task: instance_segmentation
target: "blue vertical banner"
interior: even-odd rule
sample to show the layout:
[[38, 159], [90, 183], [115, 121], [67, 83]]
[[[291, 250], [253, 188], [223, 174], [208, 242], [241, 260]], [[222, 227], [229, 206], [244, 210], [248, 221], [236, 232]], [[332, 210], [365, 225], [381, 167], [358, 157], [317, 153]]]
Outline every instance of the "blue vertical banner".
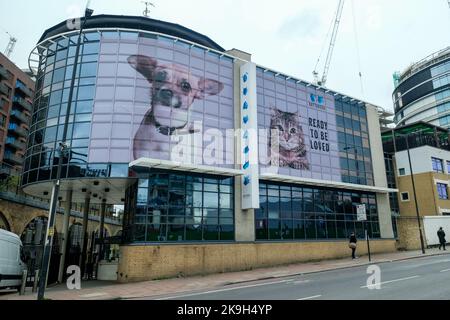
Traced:
[[240, 71], [240, 91], [241, 139], [241, 168], [243, 172], [242, 183], [242, 210], [252, 209], [256, 209], [260, 207], [259, 200], [259, 177], [258, 140], [257, 107], [256, 64], [249, 62], [241, 66]]

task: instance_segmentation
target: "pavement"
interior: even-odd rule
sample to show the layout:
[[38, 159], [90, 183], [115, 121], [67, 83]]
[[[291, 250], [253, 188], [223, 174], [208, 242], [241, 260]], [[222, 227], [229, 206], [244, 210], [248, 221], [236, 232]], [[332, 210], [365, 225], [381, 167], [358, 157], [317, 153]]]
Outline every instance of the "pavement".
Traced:
[[[440, 259], [435, 265], [444, 264], [450, 265], [450, 257], [446, 260], [447, 251], [440, 251], [436, 249], [428, 249], [424, 256], [421, 251], [412, 251], [381, 254], [372, 255], [372, 262], [369, 262], [367, 256], [354, 260], [349, 258], [297, 264], [268, 268], [255, 269], [250, 271], [235, 272], [209, 275], [121, 284], [114, 282], [92, 281], [82, 281], [82, 290], [68, 290], [65, 284], [57, 285], [46, 289], [46, 298], [53, 300], [107, 300], [130, 299], [187, 299], [191, 297], [198, 299], [258, 299], [259, 295], [252, 292], [240, 296], [236, 294], [240, 289], [259, 288], [275, 285], [273, 293], [264, 293], [264, 290], [258, 290], [262, 299], [284, 299], [288, 298], [282, 291], [278, 292], [276, 286], [280, 283], [319, 283], [318, 281], [309, 279], [302, 279], [306, 277], [322, 276], [328, 272], [329, 285], [334, 285], [337, 289], [328, 288], [339, 295], [339, 281], [349, 284], [359, 284], [354, 287], [359, 288], [362, 280], [368, 277], [366, 271], [368, 265], [377, 264], [386, 269], [386, 265], [401, 261], [403, 266], [413, 265], [424, 259]], [[31, 288], [27, 288], [26, 294], [22, 296], [6, 291], [0, 292], [0, 300], [36, 300], [36, 294], [31, 292]], [[321, 296], [315, 298], [334, 299], [331, 294], [327, 297], [317, 292], [318, 287], [310, 287], [311, 296]], [[229, 292], [230, 296], [219, 294], [223, 292]], [[323, 283], [321, 288], [326, 288], [328, 284]], [[289, 294], [290, 300], [296, 294]], [[397, 269], [393, 268], [391, 272], [395, 273]], [[440, 276], [447, 272], [439, 272]], [[438, 278], [437, 281], [446, 280]], [[358, 273], [358, 277], [352, 277]]]

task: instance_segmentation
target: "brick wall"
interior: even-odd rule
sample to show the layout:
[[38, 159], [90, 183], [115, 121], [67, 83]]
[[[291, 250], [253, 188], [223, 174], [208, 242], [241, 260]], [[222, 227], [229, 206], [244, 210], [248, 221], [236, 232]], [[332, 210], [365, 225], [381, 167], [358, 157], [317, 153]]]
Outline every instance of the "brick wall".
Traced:
[[[327, 259], [350, 257], [351, 253], [347, 241], [332, 241], [326, 242], [271, 243], [243, 243], [221, 244], [202, 244], [194, 245], [186, 244], [135, 246], [121, 246], [118, 277], [119, 282], [126, 282], [141, 281], [174, 277], [180, 275], [188, 276], [247, 270], [263, 267], [267, 267]], [[370, 243], [372, 253], [391, 252], [396, 251], [396, 240], [375, 240]], [[365, 241], [360, 241], [357, 254], [362, 255], [367, 254], [367, 247]]]

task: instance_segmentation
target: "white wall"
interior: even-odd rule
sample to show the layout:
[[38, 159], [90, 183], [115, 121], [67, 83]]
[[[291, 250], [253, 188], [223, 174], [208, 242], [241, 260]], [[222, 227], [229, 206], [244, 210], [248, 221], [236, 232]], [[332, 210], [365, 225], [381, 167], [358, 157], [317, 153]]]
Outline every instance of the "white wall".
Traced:
[[[446, 161], [450, 161], [450, 151], [448, 151], [428, 146], [423, 146], [418, 148], [410, 149], [411, 158], [413, 170], [413, 173], [416, 174], [424, 173], [433, 171], [431, 157], [438, 158], [443, 160], [443, 164], [444, 172], [448, 174]], [[408, 158], [408, 154], [406, 150], [405, 151], [397, 152], [395, 156], [398, 171], [401, 167], [405, 169], [406, 175], [410, 175], [410, 168]]]
[[450, 216], [425, 216], [423, 219], [426, 242], [428, 246], [435, 245], [439, 245], [439, 240], [437, 234], [437, 232], [441, 226], [446, 234], [446, 240], [448, 240], [450, 236]]

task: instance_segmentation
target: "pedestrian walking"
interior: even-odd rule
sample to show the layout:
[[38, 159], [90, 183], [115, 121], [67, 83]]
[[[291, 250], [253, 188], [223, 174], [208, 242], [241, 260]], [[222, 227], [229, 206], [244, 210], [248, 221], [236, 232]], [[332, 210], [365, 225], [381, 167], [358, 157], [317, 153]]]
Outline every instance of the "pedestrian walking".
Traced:
[[357, 243], [357, 239], [354, 232], [352, 232], [349, 239], [349, 247], [352, 251], [352, 259], [356, 259], [355, 252], [356, 254]]
[[445, 237], [446, 235], [442, 227], [441, 226], [437, 233], [437, 237], [438, 235], [440, 246], [439, 244], [439, 249], [440, 251], [443, 246], [443, 250], [446, 251], [446, 241]]

